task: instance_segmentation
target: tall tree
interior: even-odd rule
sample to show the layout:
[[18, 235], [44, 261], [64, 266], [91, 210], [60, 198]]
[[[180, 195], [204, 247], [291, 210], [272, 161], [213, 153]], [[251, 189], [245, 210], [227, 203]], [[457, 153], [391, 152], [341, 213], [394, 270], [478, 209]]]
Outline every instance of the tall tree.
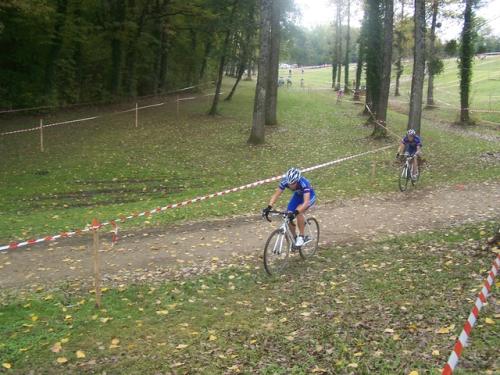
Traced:
[[125, 0], [108, 0], [110, 3], [110, 12], [114, 17], [114, 18], [110, 25], [111, 43], [111, 75], [110, 90], [113, 95], [117, 96], [121, 88], [122, 76], [123, 54], [123, 36], [127, 10], [127, 6]]
[[265, 140], [265, 109], [267, 85], [270, 57], [271, 16], [272, 10], [272, 0], [261, 0], [260, 7], [261, 18], [260, 25], [260, 45], [257, 82], [255, 92], [255, 93], [252, 128], [248, 142], [252, 144], [262, 144]]
[[342, 0], [337, 0], [337, 25], [336, 42], [336, 46], [337, 66], [336, 90], [340, 90], [341, 79], [342, 71], [342, 4]]
[[361, 32], [358, 39], [358, 57], [356, 69], [356, 78], [355, 85], [354, 100], [360, 100], [360, 93], [361, 79], [365, 57], [366, 51], [366, 42], [367, 20], [367, 13], [366, 0], [363, 3], [363, 19], [361, 28]]
[[400, 0], [401, 6], [401, 13], [399, 22], [397, 27], [395, 31], [396, 35], [396, 61], [395, 65], [396, 71], [395, 96], [400, 96], [400, 79], [404, 71], [404, 68], [402, 63], [403, 55], [403, 45], [405, 38], [404, 28], [405, 14], [404, 9], [405, 11], [405, 0]]
[[240, 48], [240, 55], [238, 59], [237, 77], [229, 95], [226, 97], [225, 101], [230, 101], [235, 93], [237, 87], [241, 80], [246, 69], [251, 73], [251, 56], [253, 52], [254, 48], [255, 24], [255, 2], [250, 2], [249, 10], [247, 15], [247, 19], [246, 26], [244, 29], [244, 40]]
[[382, 10], [380, 0], [367, 0], [366, 47], [366, 76], [367, 86], [366, 105], [372, 112], [376, 112], [376, 107], [379, 100], [380, 90], [382, 75], [382, 59], [381, 52], [383, 49], [383, 37]]
[[351, 6], [351, 0], [347, 0], [347, 19], [346, 40], [345, 61], [344, 84], [344, 90], [346, 93], [350, 91], [349, 89], [350, 85], [349, 80], [349, 73], [350, 51], [350, 36], [351, 32], [350, 28]]
[[439, 7], [439, 0], [432, 0], [432, 17], [430, 33], [430, 37], [428, 58], [427, 67], [428, 75], [427, 98], [427, 105], [430, 106], [434, 105], [434, 76], [436, 75], [436, 71], [437, 65], [440, 61], [436, 55], [435, 41], [436, 39], [436, 31], [437, 19]]
[[414, 7], [414, 39], [415, 43], [414, 48], [414, 58], [412, 79], [410, 99], [410, 104], [407, 129], [413, 129], [420, 135], [421, 123], [422, 105], [425, 68], [425, 30], [426, 26], [425, 21], [425, 0], [415, 0]]
[[51, 43], [47, 61], [45, 71], [44, 93], [47, 95], [51, 95], [55, 82], [55, 71], [63, 44], [63, 29], [66, 22], [67, 16], [68, 0], [57, 0], [56, 18], [54, 28], [51, 38]]
[[386, 136], [386, 120], [391, 77], [392, 56], [393, 36], [393, 5], [394, 7], [393, 0], [384, 0], [383, 8], [384, 20], [383, 42], [382, 57], [382, 65], [380, 91], [378, 97], [378, 101], [376, 107], [376, 120], [374, 126], [373, 136], [378, 138]]
[[465, 0], [464, 22], [461, 37], [461, 41], [459, 57], [460, 83], [460, 102], [461, 106], [460, 115], [460, 123], [465, 124], [470, 123], [469, 104], [469, 99], [470, 87], [472, 76], [472, 68], [474, 53], [474, 42], [475, 36], [473, 24], [474, 20], [474, 8], [473, 10], [474, 0]]
[[281, 29], [280, 21], [281, 17], [281, 0], [273, 0], [272, 3], [271, 25], [270, 48], [271, 48], [270, 55], [270, 60], [268, 76], [268, 84], [266, 97], [265, 120], [266, 125], [277, 125], [277, 109], [278, 89], [279, 67]]
[[220, 99], [223, 76], [229, 47], [229, 44], [233, 29], [233, 22], [239, 0], [234, 0], [231, 5], [231, 10], [229, 14], [229, 17], [226, 21], [225, 31], [225, 35], [220, 57], [218, 73], [217, 77], [216, 84], [215, 94], [213, 99], [211, 108], [208, 114], [214, 117], [217, 113], [219, 100]]

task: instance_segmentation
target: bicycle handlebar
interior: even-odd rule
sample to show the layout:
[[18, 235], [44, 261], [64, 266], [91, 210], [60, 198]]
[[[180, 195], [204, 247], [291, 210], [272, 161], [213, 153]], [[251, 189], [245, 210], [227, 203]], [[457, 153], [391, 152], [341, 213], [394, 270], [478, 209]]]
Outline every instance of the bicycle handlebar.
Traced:
[[283, 216], [287, 216], [288, 214], [288, 212], [273, 210], [271, 210], [262, 215], [264, 216], [267, 221], [272, 222], [269, 218], [269, 214], [273, 214], [279, 216], [277, 215]]

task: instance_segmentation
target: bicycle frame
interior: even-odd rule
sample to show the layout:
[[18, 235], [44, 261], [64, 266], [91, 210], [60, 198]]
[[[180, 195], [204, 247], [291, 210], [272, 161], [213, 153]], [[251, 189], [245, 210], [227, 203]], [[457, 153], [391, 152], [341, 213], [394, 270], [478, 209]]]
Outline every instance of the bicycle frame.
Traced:
[[[284, 212], [274, 211], [269, 212], [274, 216], [282, 216], [283, 219], [279, 229], [282, 234], [287, 237], [291, 244], [295, 244], [295, 239], [292, 234], [290, 227], [291, 222], [288, 216], [288, 213]], [[308, 221], [307, 217], [304, 212], [305, 227], [304, 236], [308, 237], [308, 241], [303, 244], [305, 245], [314, 240], [311, 231]], [[283, 237], [280, 241], [280, 248], [282, 247]], [[270, 221], [270, 220], [266, 217]]]

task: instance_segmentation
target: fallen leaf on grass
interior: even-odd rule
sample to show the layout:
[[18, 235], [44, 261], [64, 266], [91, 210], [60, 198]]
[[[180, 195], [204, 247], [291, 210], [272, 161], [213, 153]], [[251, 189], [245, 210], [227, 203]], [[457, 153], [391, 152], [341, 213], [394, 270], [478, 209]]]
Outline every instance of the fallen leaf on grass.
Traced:
[[56, 342], [51, 348], [50, 350], [54, 353], [59, 353], [62, 349], [62, 347], [61, 342]]
[[439, 356], [440, 355], [440, 351], [438, 350], [433, 350], [432, 353], [433, 356]]
[[86, 357], [85, 353], [83, 351], [79, 350], [77, 352], [76, 350], [76, 354], [75, 352], [77, 358], [81, 359]]
[[394, 330], [390, 328], [386, 328], [384, 331], [384, 333], [394, 333]]
[[414, 370], [415, 371], [411, 371], [408, 375], [419, 375], [419, 372]]
[[68, 362], [68, 359], [65, 357], [58, 357], [56, 361], [59, 364], [64, 364]]
[[486, 317], [488, 318], [485, 318], [485, 323], [488, 324], [495, 324], [494, 320], [490, 318]]
[[299, 315], [301, 315], [305, 317], [309, 317], [311, 314], [311, 312], [303, 312]]
[[436, 333], [441, 334], [447, 334], [455, 328], [455, 325], [453, 324], [447, 327], [445, 327], [439, 328], [436, 332]]
[[357, 368], [358, 366], [358, 364], [356, 363], [351, 363], [346, 366], [352, 368]]
[[166, 315], [170, 312], [167, 310], [160, 310], [155, 312], [157, 313], [155, 314], [160, 315]]
[[177, 345], [176, 349], [184, 349], [188, 347], [188, 345], [184, 344], [180, 344], [178, 345]]
[[111, 349], [118, 348], [120, 343], [120, 340], [116, 338], [115, 338], [111, 340], [111, 346], [110, 344], [109, 349]]
[[210, 335], [208, 340], [211, 341], [215, 341], [217, 340], [217, 336], [213, 335]]
[[2, 363], [2, 367], [3, 367], [7, 369], [11, 369], [12, 365], [9, 363]]
[[319, 374], [327, 373], [327, 370], [322, 368], [320, 368], [316, 366], [316, 367], [311, 370], [312, 373], [321, 373]]

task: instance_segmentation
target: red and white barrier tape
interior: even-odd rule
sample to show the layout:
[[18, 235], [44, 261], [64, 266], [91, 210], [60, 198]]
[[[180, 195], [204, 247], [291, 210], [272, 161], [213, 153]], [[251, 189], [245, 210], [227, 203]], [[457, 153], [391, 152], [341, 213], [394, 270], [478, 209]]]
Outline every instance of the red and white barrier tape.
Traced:
[[[6, 110], [1, 110], [0, 114], [10, 113], [14, 113], [26, 111], [31, 111], [41, 109], [63, 109], [75, 107], [80, 106], [100, 104], [114, 104], [109, 102], [101, 101], [96, 102], [89, 102], [77, 103], [64, 106], [42, 106], [25, 108], [21, 108]], [[172, 90], [161, 94], [155, 94], [140, 96], [134, 99], [145, 99], [153, 97], [158, 97], [160, 96], [173, 94], [179, 92], [181, 92], [195, 88], [210, 85], [216, 81], [207, 82], [179, 89]]]
[[[93, 116], [95, 117], [91, 117], [73, 120], [66, 121], [55, 123], [43, 125], [41, 127], [44, 128], [52, 127], [56, 126], [69, 124], [73, 123], [82, 122], [93, 120], [98, 118], [101, 116]], [[13, 131], [10, 132], [0, 133], [1, 136], [6, 135], [25, 132], [34, 131], [40, 131], [40, 126], [37, 127]]]
[[[454, 107], [450, 104], [440, 101], [446, 105], [446, 107], [435, 105], [423, 104], [423, 107], [430, 107], [439, 109], [443, 109], [453, 111], [461, 111], [461, 108], [455, 107]], [[473, 109], [475, 108], [464, 108], [467, 109], [472, 113], [500, 113], [500, 111], [498, 110], [475, 109]], [[393, 102], [403, 104], [408, 104], [411, 102], [401, 100], [393, 99], [390, 100]]]
[[[140, 217], [145, 217], [168, 210], [188, 205], [192, 203], [200, 202], [205, 200], [255, 187], [271, 182], [279, 180], [284, 176], [280, 175], [237, 187], [187, 200], [162, 207], [158, 207], [144, 212], [131, 214], [127, 216], [123, 216], [117, 219], [106, 222], [100, 224], [100, 227], [113, 226], [113, 243], [118, 239], [118, 223], [123, 223], [129, 220]], [[23, 242], [16, 242], [14, 241], [7, 245], [0, 246], [0, 251], [11, 250], [44, 242], [49, 242], [64, 238], [71, 237], [81, 233], [88, 232], [93, 228], [90, 224], [85, 229], [68, 232], [64, 232], [60, 234], [52, 236], [46, 236], [42, 238], [22, 241]], [[385, 150], [393, 146], [392, 144], [384, 147], [354, 155], [349, 156], [339, 159], [303, 169], [302, 172], [308, 172], [353, 159]]]
[[479, 316], [480, 311], [486, 302], [497, 275], [500, 268], [500, 253], [494, 261], [493, 265], [475, 302], [475, 304], [469, 316], [459, 337], [456, 342], [453, 350], [447, 362], [442, 371], [442, 375], [451, 375], [457, 365], [463, 349], [467, 344], [468, 339], [475, 324]]
[[[56, 126], [68, 124], [93, 120], [103, 117], [107, 115], [113, 115], [127, 113], [149, 108], [162, 106], [166, 104], [166, 101], [161, 103], [153, 104], [130, 109], [97, 116], [61, 122], [51, 124], [43, 125], [42, 128], [46, 128]], [[31, 128], [18, 130], [1, 133], [0, 132], [0, 136], [2, 136], [20, 133], [27, 132], [36, 131], [40, 131], [40, 126]], [[200, 98], [200, 96], [194, 97], [180, 98], [175, 100], [179, 102], [184, 101], [194, 100]], [[177, 91], [184, 91], [193, 88], [197, 86], [193, 86]], [[205, 96], [214, 96], [215, 94], [202, 95]], [[223, 91], [219, 94], [222, 95]]]

